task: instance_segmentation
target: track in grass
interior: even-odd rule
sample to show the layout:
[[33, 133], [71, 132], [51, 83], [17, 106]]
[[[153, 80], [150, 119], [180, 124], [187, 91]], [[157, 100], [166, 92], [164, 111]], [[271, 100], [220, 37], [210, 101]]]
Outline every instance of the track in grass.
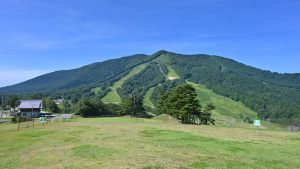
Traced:
[[136, 67], [125, 76], [120, 79], [119, 81], [115, 82], [113, 86], [111, 87], [111, 91], [104, 97], [101, 100], [105, 103], [113, 103], [117, 104], [121, 103], [121, 99], [117, 92], [117, 89], [121, 87], [125, 81], [132, 77], [140, 72], [145, 69], [146, 65], [147, 64], [143, 64]]
[[154, 105], [151, 100], [151, 97], [155, 88], [156, 87], [151, 87], [153, 88], [150, 88], [147, 92], [144, 97], [144, 105], [152, 108], [155, 108]]

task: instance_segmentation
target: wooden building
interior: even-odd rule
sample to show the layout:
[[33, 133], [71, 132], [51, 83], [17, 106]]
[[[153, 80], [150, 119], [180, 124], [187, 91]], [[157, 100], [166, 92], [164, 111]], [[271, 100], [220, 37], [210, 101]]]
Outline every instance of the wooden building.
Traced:
[[20, 116], [24, 117], [33, 118], [39, 117], [41, 112], [43, 108], [42, 100], [20, 100], [20, 105], [18, 107]]

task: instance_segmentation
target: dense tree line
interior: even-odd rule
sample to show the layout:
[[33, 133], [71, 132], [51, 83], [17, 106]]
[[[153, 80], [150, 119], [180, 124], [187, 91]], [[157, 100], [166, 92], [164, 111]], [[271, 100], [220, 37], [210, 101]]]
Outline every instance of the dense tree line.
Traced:
[[107, 115], [108, 113], [108, 112], [105, 108], [104, 104], [100, 101], [94, 100], [84, 99], [80, 99], [82, 100], [79, 100], [76, 106], [77, 113], [81, 116], [84, 117], [96, 116]]
[[61, 111], [55, 102], [49, 97], [47, 97], [43, 99], [43, 110], [54, 113], [60, 113]]
[[95, 99], [89, 99], [87, 98], [79, 100], [76, 104], [74, 109], [76, 113], [83, 117], [104, 116], [123, 116], [144, 117], [149, 117], [145, 111], [143, 104], [143, 99], [139, 98], [134, 95], [130, 96], [132, 97], [125, 98], [123, 99], [121, 104], [120, 105], [114, 104], [104, 104], [101, 100]]
[[149, 116], [146, 112], [143, 104], [143, 100], [142, 98], [137, 96], [133, 93], [131, 97], [125, 98], [122, 101], [121, 106], [120, 104], [120, 109], [119, 113], [120, 115], [124, 115], [128, 116], [128, 115], [136, 117], [149, 117]]

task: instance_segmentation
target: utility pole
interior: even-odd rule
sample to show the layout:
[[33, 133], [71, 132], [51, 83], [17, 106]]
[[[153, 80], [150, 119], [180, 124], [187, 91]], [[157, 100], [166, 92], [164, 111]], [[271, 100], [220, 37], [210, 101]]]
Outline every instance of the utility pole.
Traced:
[[0, 103], [2, 103], [1, 107], [3, 110], [4, 106], [3, 108], [4, 102], [3, 96], [0, 97], [2, 97], [2, 102]]
[[33, 114], [33, 105], [31, 103], [32, 109], [32, 116]]
[[4, 109], [4, 105], [3, 107], [4, 103], [4, 100], [2, 95], [1, 98], [2, 99], [1, 102], [1, 110], [0, 108], [1, 112], [0, 115], [1, 113], [1, 117], [2, 119], [4, 112], [5, 114]]

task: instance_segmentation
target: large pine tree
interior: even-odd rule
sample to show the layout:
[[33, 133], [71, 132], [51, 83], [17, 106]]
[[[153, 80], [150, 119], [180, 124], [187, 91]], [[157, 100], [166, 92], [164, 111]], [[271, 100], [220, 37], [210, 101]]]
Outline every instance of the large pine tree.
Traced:
[[214, 124], [215, 119], [214, 121], [211, 116], [211, 112], [215, 107], [211, 104], [205, 106], [204, 110], [203, 111], [200, 102], [197, 98], [197, 94], [195, 89], [192, 85], [188, 84], [184, 84], [179, 86], [178, 86], [166, 93], [162, 94], [159, 100], [158, 105], [158, 112], [161, 113], [166, 113], [177, 118], [181, 120], [182, 123], [191, 124]]

